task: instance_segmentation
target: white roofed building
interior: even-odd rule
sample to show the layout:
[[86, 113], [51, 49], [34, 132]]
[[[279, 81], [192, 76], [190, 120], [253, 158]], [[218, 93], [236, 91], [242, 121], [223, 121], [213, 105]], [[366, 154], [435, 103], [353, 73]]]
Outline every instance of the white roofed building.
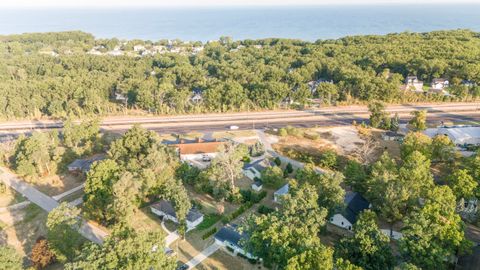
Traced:
[[428, 129], [424, 131], [425, 134], [431, 137], [438, 135], [444, 135], [449, 137], [455, 145], [460, 145], [458, 146], [467, 145], [480, 145], [480, 127], [472, 126], [453, 126], [451, 127], [446, 127], [434, 128]]

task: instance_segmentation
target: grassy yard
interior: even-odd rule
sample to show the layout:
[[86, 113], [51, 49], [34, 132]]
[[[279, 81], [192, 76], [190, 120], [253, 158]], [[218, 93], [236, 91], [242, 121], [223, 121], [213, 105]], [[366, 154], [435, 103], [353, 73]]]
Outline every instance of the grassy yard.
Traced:
[[214, 138], [227, 138], [232, 139], [236, 137], [250, 137], [255, 136], [257, 135], [255, 131], [251, 130], [240, 130], [238, 131], [226, 131], [214, 132], [213, 135]]

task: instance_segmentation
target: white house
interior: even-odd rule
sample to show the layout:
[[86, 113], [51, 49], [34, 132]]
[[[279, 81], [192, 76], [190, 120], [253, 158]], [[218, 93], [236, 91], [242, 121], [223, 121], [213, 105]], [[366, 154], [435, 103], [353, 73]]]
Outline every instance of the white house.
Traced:
[[256, 178], [257, 179], [261, 178], [261, 172], [266, 169], [269, 164], [266, 163], [268, 163], [266, 159], [262, 158], [261, 158], [249, 163], [244, 165], [242, 172], [248, 178], [254, 182]]
[[437, 135], [444, 135], [449, 137], [455, 145], [461, 146], [466, 145], [480, 145], [480, 127], [472, 126], [454, 126], [450, 127], [446, 127], [434, 128], [427, 129], [423, 132], [430, 137], [433, 137]]
[[243, 239], [247, 239], [248, 237], [245, 233], [240, 233], [236, 224], [230, 224], [232, 225], [227, 225], [223, 227], [215, 234], [214, 238], [216, 244], [223, 247], [227, 247], [233, 250], [233, 254], [236, 255], [239, 253], [250, 259], [257, 259], [257, 257], [247, 251], [242, 247], [241, 240]]
[[406, 77], [404, 89], [407, 90], [417, 92], [423, 92], [423, 85], [424, 85], [423, 81], [417, 80], [419, 79], [415, 76], [410, 76]]
[[136, 52], [140, 52], [146, 50], [145, 46], [141, 45], [142, 44], [138, 44], [133, 46], [133, 50]]
[[287, 194], [288, 194], [289, 190], [289, 184], [286, 184], [274, 193], [274, 202], [279, 203], [281, 202], [281, 198]]
[[346, 194], [344, 199], [345, 207], [344, 211], [336, 213], [330, 218], [329, 222], [337, 226], [348, 230], [352, 230], [353, 224], [355, 224], [359, 214], [363, 211], [370, 208], [370, 203], [362, 196], [358, 193], [354, 192], [350, 192]]
[[262, 190], [263, 186], [262, 182], [260, 181], [255, 181], [251, 186], [251, 187], [253, 190], [258, 192]]
[[[170, 220], [173, 222], [178, 223], [177, 217], [174, 209], [171, 203], [165, 200], [162, 200], [158, 202], [151, 205], [150, 208], [153, 213], [159, 216], [163, 217], [164, 220]], [[193, 229], [197, 226], [203, 221], [204, 215], [195, 208], [191, 208], [187, 214], [186, 218], [187, 232]]]
[[436, 89], [441, 90], [448, 87], [449, 85], [449, 81], [443, 78], [437, 78], [432, 80], [431, 87], [432, 89]]
[[216, 141], [206, 142], [198, 138], [195, 142], [186, 142], [182, 141], [178, 144], [172, 145], [178, 149], [178, 153], [182, 161], [208, 161], [216, 157], [218, 153], [219, 148], [224, 142]]

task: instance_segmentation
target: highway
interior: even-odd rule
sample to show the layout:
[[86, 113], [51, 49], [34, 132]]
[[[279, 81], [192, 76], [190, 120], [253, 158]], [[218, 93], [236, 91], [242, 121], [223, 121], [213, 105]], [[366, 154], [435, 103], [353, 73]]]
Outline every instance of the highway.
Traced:
[[[355, 121], [359, 124], [363, 121], [368, 121], [369, 113], [366, 106], [354, 105], [356, 106], [345, 106], [331, 107], [312, 110], [294, 110], [234, 113], [214, 114], [205, 114], [170, 116], [116, 116], [103, 118], [101, 122], [101, 128], [105, 131], [122, 132], [129, 129], [133, 124], [139, 124], [146, 128], [162, 133], [184, 133], [193, 131], [206, 132], [225, 130], [234, 125], [242, 129], [277, 128], [289, 125], [297, 127], [330, 126], [348, 125]], [[480, 122], [480, 103], [443, 103], [439, 104], [412, 104], [388, 106], [386, 110], [391, 115], [398, 113], [402, 122], [408, 121], [411, 117], [410, 113], [415, 110], [428, 110], [428, 122], [438, 124], [442, 121], [465, 122]], [[34, 120], [30, 121], [11, 121], [0, 123], [0, 136], [15, 136], [21, 133], [29, 133], [35, 130], [61, 129], [63, 125], [61, 121], [49, 120]]]

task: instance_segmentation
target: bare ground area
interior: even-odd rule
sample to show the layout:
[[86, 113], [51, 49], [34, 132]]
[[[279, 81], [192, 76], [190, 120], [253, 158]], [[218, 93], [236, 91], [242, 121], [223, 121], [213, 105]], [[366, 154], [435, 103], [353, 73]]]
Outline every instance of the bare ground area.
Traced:
[[47, 195], [52, 196], [57, 195], [74, 188], [80, 185], [84, 182], [84, 178], [81, 176], [75, 176], [71, 174], [65, 173], [66, 174], [54, 175], [46, 176], [41, 178], [34, 181], [30, 181], [36, 188]]
[[196, 269], [203, 270], [251, 270], [256, 269], [260, 270], [267, 269], [262, 266], [258, 264], [254, 265], [249, 262], [245, 259], [241, 258], [237, 256], [234, 256], [221, 249], [216, 252], [196, 267]]
[[45, 225], [48, 213], [33, 204], [31, 204], [24, 209], [22, 209], [0, 214], [0, 220], [2, 223], [2, 231], [0, 237], [1, 244], [7, 244], [15, 248], [20, 255], [24, 256], [24, 261], [25, 265], [29, 265], [30, 263], [28, 259], [34, 244], [38, 237], [42, 236], [46, 236], [47, 230]]
[[22, 195], [15, 191], [9, 188], [7, 188], [6, 192], [1, 194], [0, 195], [0, 207], [5, 207], [19, 203], [25, 201], [25, 199]]

